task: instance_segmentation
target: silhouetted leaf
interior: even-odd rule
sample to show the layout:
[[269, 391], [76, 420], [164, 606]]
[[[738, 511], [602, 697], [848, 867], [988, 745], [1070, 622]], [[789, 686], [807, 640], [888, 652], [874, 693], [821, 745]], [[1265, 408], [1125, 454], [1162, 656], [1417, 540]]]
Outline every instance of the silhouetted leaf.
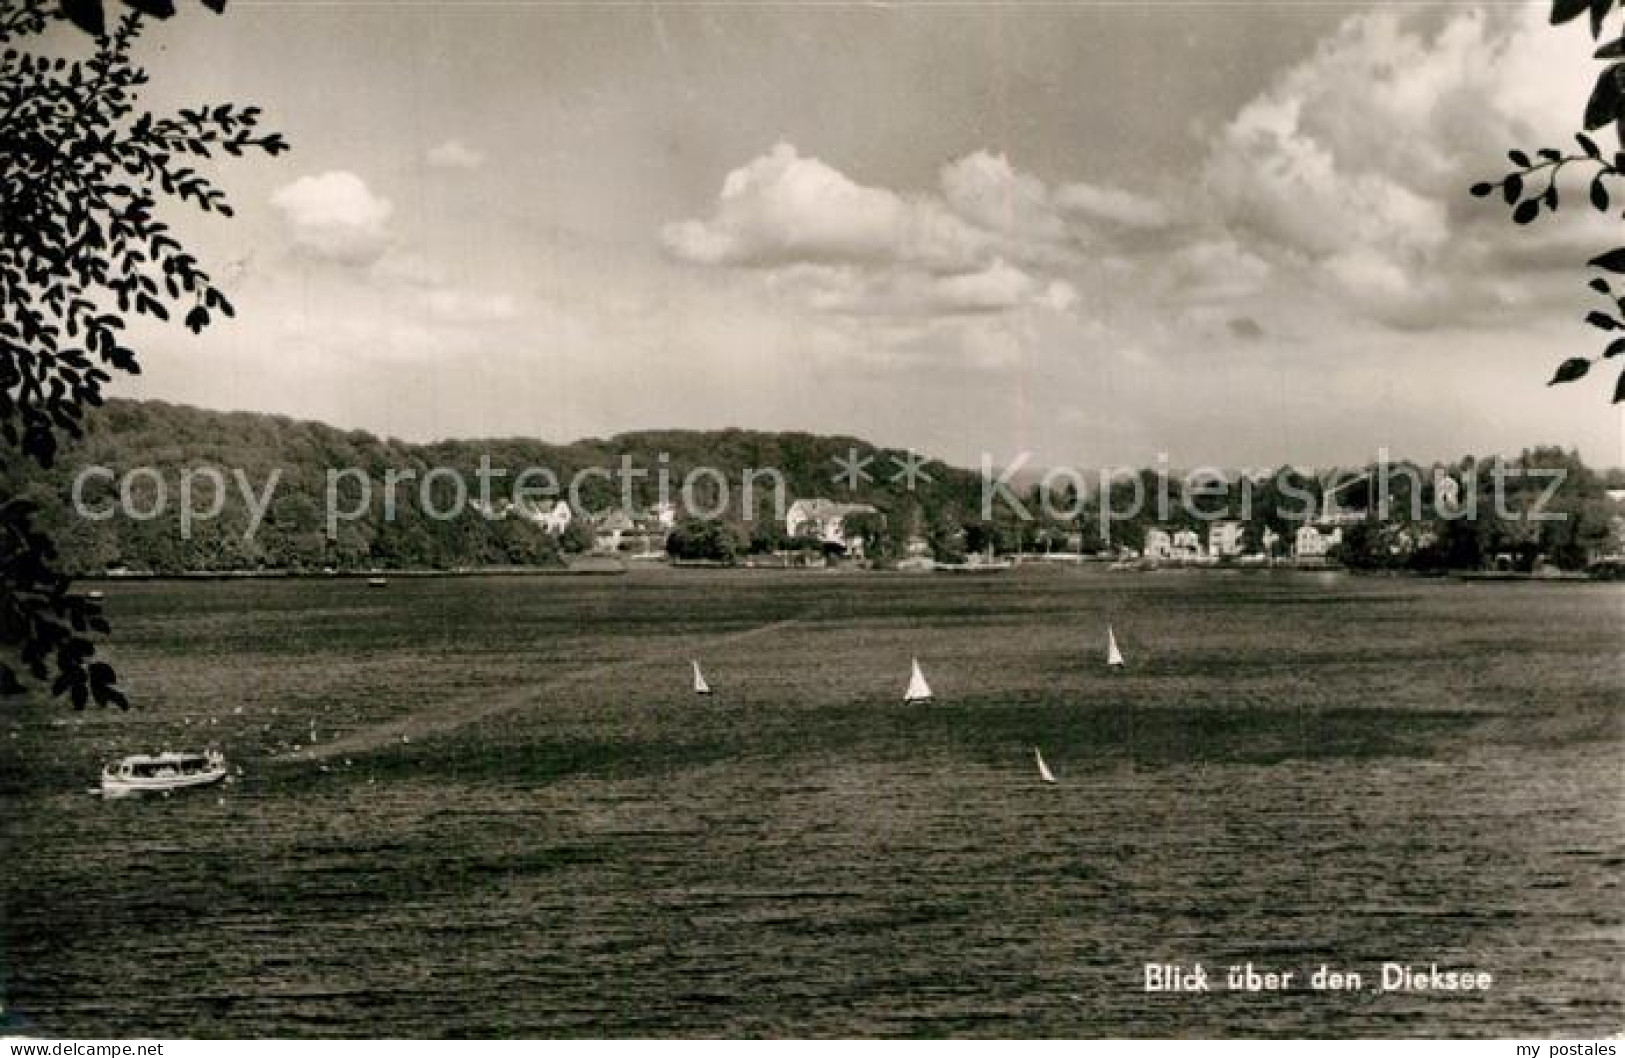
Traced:
[[1508, 205], [1516, 203], [1521, 196], [1523, 185], [1523, 179], [1517, 174], [1510, 174], [1503, 182], [1503, 196]]
[[1487, 182], [1481, 182], [1473, 185], [1470, 191], [1473, 196], [1482, 198], [1490, 195], [1494, 190], [1494, 185]]
[[1594, 141], [1584, 133], [1576, 133], [1576, 139], [1584, 152], [1592, 158], [1601, 160], [1601, 150]]
[[1518, 149], [1513, 149], [1508, 152], [1508, 156], [1513, 164], [1525, 169], [1529, 168], [1531, 163], [1529, 158], [1526, 153]]
[[1619, 321], [1602, 312], [1594, 310], [1587, 315], [1585, 322], [1596, 328], [1604, 330], [1614, 330], [1620, 327]]
[[1611, 272], [1625, 274], [1625, 248], [1617, 248], [1592, 259], [1587, 263], [1591, 267], [1600, 268]]
[[1529, 199], [1519, 204], [1513, 211], [1513, 220], [1519, 224], [1527, 224], [1533, 221], [1538, 215], [1540, 208], [1540, 203], [1538, 199]]
[[1603, 70], [1599, 75], [1586, 107], [1584, 118], [1584, 127], [1588, 132], [1612, 123], [1621, 115], [1621, 105], [1625, 98], [1621, 83], [1622, 64], [1613, 64]]
[[175, 12], [173, 0], [122, 0], [125, 4], [144, 14], [159, 18], [167, 18], [172, 16]]
[[1588, 285], [1594, 290], [1601, 294], [1607, 295], [1611, 293], [1611, 287], [1607, 280], [1601, 277], [1597, 277], [1592, 279]]
[[1585, 358], [1570, 358], [1559, 365], [1552, 379], [1548, 382], [1548, 386], [1571, 382], [1584, 377], [1590, 369], [1591, 361]]
[[1622, 370], [1617, 382], [1612, 402], [1617, 404], [1625, 401], [1625, 370]]
[[1552, 24], [1562, 24], [1572, 20], [1589, 10], [1590, 0], [1554, 0], [1550, 18]]
[[1603, 354], [1604, 359], [1611, 358], [1625, 352], [1625, 338], [1621, 338], [1610, 342]]
[[1606, 16], [1614, 1], [1615, 0], [1590, 0], [1590, 28], [1591, 34], [1595, 40], [1601, 33]]
[[101, 0], [61, 0], [61, 11], [70, 22], [87, 33], [99, 37], [105, 33], [105, 18]]
[[1620, 37], [1603, 45], [1593, 54], [1596, 59], [1608, 59], [1625, 57], [1625, 37]]
[[1590, 201], [1594, 208], [1600, 211], [1606, 211], [1609, 206], [1609, 196], [1601, 176], [1593, 179], [1590, 188]]

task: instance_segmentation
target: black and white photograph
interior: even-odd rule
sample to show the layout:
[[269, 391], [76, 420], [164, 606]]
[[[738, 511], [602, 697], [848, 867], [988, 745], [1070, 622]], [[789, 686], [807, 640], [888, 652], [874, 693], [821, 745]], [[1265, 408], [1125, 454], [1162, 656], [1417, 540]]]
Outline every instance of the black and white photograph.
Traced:
[[0, 1030], [10, 1054], [167, 1055], [155, 1041], [1017, 1039], [1568, 1041], [1550, 1055], [1617, 1055], [1625, 1004], [1625, 0], [897, 0], [890, 2], [443, 0], [0, 0]]

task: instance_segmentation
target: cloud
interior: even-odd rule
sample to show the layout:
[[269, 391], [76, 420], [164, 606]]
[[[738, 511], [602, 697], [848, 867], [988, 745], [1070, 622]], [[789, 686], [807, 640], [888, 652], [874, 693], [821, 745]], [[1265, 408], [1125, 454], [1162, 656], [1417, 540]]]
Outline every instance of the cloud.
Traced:
[[844, 342], [863, 350], [868, 362], [904, 368], [928, 358], [984, 371], [1016, 361], [1020, 348], [1045, 330], [1038, 320], [1069, 318], [1083, 301], [1070, 273], [1079, 260], [1079, 229], [1066, 220], [1043, 181], [1016, 169], [1005, 156], [978, 150], [941, 167], [936, 188], [908, 191], [862, 185], [823, 160], [802, 156], [792, 145], [781, 143], [728, 174], [708, 216], [666, 224], [660, 236], [667, 253], [681, 263], [757, 276], [771, 295], [806, 320], [807, 342], [826, 349]]
[[[1351, 15], [1305, 59], [1281, 71], [1224, 122], [1178, 175], [1127, 190], [1080, 171], [1041, 178], [1007, 155], [981, 148], [950, 161], [923, 187], [869, 186], [783, 142], [729, 172], [708, 208], [662, 227], [661, 242], [674, 261], [750, 279], [809, 320], [821, 318], [878, 362], [909, 360], [903, 349], [981, 350], [971, 362], [1010, 361], [987, 352], [1028, 341], [1070, 341], [1069, 355], [1088, 355], [1062, 323], [1090, 326], [1087, 348], [1143, 348], [1148, 356], [1191, 347], [1193, 335], [1228, 336], [1236, 356], [1275, 356], [1282, 343], [1258, 342], [1267, 318], [1271, 333], [1295, 334], [1473, 328], [1575, 301], [1573, 269], [1613, 237], [1608, 220], [1587, 212], [1582, 189], [1570, 189], [1563, 212], [1527, 227], [1512, 226], [1500, 202], [1471, 199], [1468, 185], [1500, 174], [1506, 148], [1560, 142], [1583, 111], [1586, 77], [1552, 78], [1550, 70], [1582, 68], [1588, 40], [1547, 25], [1538, 4], [1448, 9], [1380, 8]], [[1056, 325], [1016, 327], [1014, 321], [1041, 317]]]
[[1021, 239], [1054, 242], [1067, 239], [1068, 225], [1056, 211], [1049, 192], [1041, 180], [1013, 169], [1006, 156], [977, 151], [943, 167], [940, 182], [946, 203], [958, 215], [981, 229]]
[[1136, 229], [1159, 229], [1167, 226], [1173, 221], [1169, 209], [1154, 198], [1115, 188], [1103, 187], [1081, 182], [1065, 184], [1055, 193], [1055, 201], [1060, 208], [1094, 221], [1102, 221], [1125, 228]]
[[980, 265], [991, 241], [938, 204], [925, 200], [908, 200], [889, 190], [862, 186], [820, 160], [800, 156], [793, 145], [784, 143], [728, 174], [711, 218], [667, 224], [661, 233], [665, 247], [675, 257], [695, 264], [771, 267], [807, 262], [842, 263], [902, 262], [939, 271], [964, 271]]
[[1145, 268], [1177, 301], [1203, 303], [1234, 302], [1260, 294], [1276, 273], [1276, 269], [1266, 260], [1248, 250], [1234, 239], [1218, 238], [1188, 244], [1162, 256]]
[[1575, 126], [1584, 104], [1586, 77], [1552, 77], [1551, 70], [1582, 69], [1585, 40], [1547, 25], [1538, 4], [1453, 11], [1441, 23], [1437, 12], [1383, 9], [1352, 16], [1304, 62], [1286, 71], [1230, 121], [1214, 142], [1201, 177], [1209, 214], [1248, 249], [1377, 322], [1402, 327], [1444, 327], [1507, 303], [1508, 290], [1535, 280], [1532, 256], [1581, 262], [1588, 246], [1605, 245], [1607, 225], [1572, 197], [1563, 217], [1543, 220], [1540, 230], [1515, 228], [1498, 202], [1473, 202], [1464, 191], [1474, 181], [1500, 173], [1504, 148], [1556, 142]]
[[780, 294], [792, 296], [817, 311], [846, 316], [900, 319], [989, 316], [1012, 311], [1028, 305], [1039, 306], [1054, 312], [1068, 312], [1076, 301], [1076, 292], [1065, 281], [1053, 280], [1049, 283], [1000, 259], [977, 271], [942, 275], [923, 270], [898, 269], [880, 270], [842, 266], [810, 265], [784, 270], [773, 277], [769, 285]]
[[377, 261], [392, 240], [387, 223], [394, 209], [389, 201], [375, 195], [360, 177], [345, 171], [330, 171], [319, 175], [303, 177], [275, 191], [269, 201], [281, 213], [290, 230], [295, 246], [311, 257], [352, 266], [363, 266]]
[[425, 160], [433, 168], [471, 170], [481, 167], [485, 161], [485, 154], [466, 145], [458, 139], [450, 139], [429, 149], [426, 153]]

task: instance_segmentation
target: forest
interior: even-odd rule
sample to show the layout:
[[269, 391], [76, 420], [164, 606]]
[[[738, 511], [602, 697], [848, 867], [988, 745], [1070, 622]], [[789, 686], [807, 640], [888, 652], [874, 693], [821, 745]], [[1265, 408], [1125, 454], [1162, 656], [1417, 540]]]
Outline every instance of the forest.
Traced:
[[[1025, 477], [1014, 504], [994, 502], [987, 518], [980, 472], [925, 461], [912, 487], [897, 471], [909, 454], [848, 437], [787, 432], [656, 430], [556, 444], [525, 438], [413, 443], [281, 416], [122, 400], [109, 402], [48, 471], [17, 459], [0, 466], [4, 483], [35, 503], [69, 573], [85, 575], [120, 569], [144, 573], [556, 567], [593, 546], [592, 516], [626, 509], [634, 516], [668, 500], [679, 508], [669, 550], [679, 557], [731, 561], [749, 554], [808, 547], [810, 541], [789, 539], [774, 504], [818, 496], [874, 507], [878, 514], [853, 517], [845, 528], [882, 565], [922, 545], [937, 559], [955, 561], [969, 554], [1069, 550], [1099, 555], [1140, 547], [1150, 526], [1203, 531], [1210, 518], [1241, 516], [1246, 551], [1287, 553], [1296, 527], [1325, 511], [1329, 491], [1340, 511], [1365, 511], [1366, 518], [1347, 526], [1335, 557], [1352, 567], [1477, 570], [1501, 560], [1524, 569], [1540, 561], [1575, 570], [1616, 549], [1621, 509], [1606, 493], [1625, 485], [1625, 473], [1592, 471], [1571, 450], [1533, 447], [1514, 457], [1465, 457], [1449, 464], [1389, 466], [1386, 511], [1371, 467], [1315, 472], [1286, 466], [1267, 474], [1228, 473], [1201, 479], [1171, 471], [1119, 472], [1103, 491], [1089, 472], [1082, 498], [1066, 476]], [[482, 467], [489, 496], [508, 497], [521, 470], [554, 489], [532, 506], [552, 506], [579, 474], [578, 507], [567, 530], [550, 532], [524, 517], [494, 517], [467, 498], [480, 496]], [[1442, 472], [1478, 504], [1473, 517], [1444, 517], [1433, 487]], [[201, 484], [184, 505], [209, 517], [185, 515], [176, 489], [181, 477], [216, 469], [225, 488]], [[329, 519], [331, 476], [340, 470], [370, 485], [338, 492], [346, 518]], [[760, 475], [746, 510], [740, 484], [751, 471], [776, 471], [785, 484], [780, 498]], [[687, 497], [704, 518], [685, 510], [681, 484], [696, 468], [707, 468]], [[854, 451], [870, 457], [856, 481], [839, 474]], [[93, 518], [74, 512], [74, 481], [89, 467], [107, 468], [81, 481], [80, 504]], [[1520, 517], [1539, 501], [1554, 518], [1538, 521]], [[1563, 472], [1552, 489], [1532, 470]], [[1492, 500], [1501, 481], [1501, 511]]]

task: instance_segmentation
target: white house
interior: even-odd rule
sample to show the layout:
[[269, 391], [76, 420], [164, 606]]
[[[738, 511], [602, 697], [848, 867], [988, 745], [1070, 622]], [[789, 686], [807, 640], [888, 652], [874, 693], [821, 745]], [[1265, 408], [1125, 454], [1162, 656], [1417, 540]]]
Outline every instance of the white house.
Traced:
[[813, 537], [827, 544], [840, 545], [852, 554], [861, 554], [863, 547], [862, 537], [849, 533], [846, 524], [847, 519], [861, 515], [872, 515], [880, 513], [875, 507], [863, 504], [845, 504], [822, 498], [796, 500], [788, 509], [785, 520], [787, 537], [796, 538]]
[[1312, 525], [1305, 525], [1298, 528], [1295, 539], [1293, 553], [1295, 558], [1324, 558], [1334, 546], [1342, 542], [1342, 531], [1340, 527], [1334, 527], [1327, 533]]
[[521, 507], [522, 512], [528, 520], [545, 531], [555, 534], [562, 533], [573, 521], [573, 512], [567, 502], [561, 499], [555, 502], [551, 507], [525, 505]]
[[594, 549], [601, 551], [615, 551], [620, 549], [624, 537], [634, 532], [637, 527], [631, 516], [620, 510], [609, 510], [598, 518], [594, 530]]
[[1192, 559], [1202, 557], [1202, 547], [1199, 535], [1194, 531], [1186, 529], [1177, 531], [1172, 535], [1172, 556], [1177, 559]]
[[1157, 528], [1148, 528], [1145, 533], [1142, 554], [1147, 559], [1168, 559], [1173, 557], [1173, 549], [1172, 540], [1167, 531]]
[[1208, 545], [1209, 553], [1216, 557], [1236, 557], [1242, 553], [1244, 525], [1240, 521], [1226, 520], [1212, 523], [1208, 531]]

